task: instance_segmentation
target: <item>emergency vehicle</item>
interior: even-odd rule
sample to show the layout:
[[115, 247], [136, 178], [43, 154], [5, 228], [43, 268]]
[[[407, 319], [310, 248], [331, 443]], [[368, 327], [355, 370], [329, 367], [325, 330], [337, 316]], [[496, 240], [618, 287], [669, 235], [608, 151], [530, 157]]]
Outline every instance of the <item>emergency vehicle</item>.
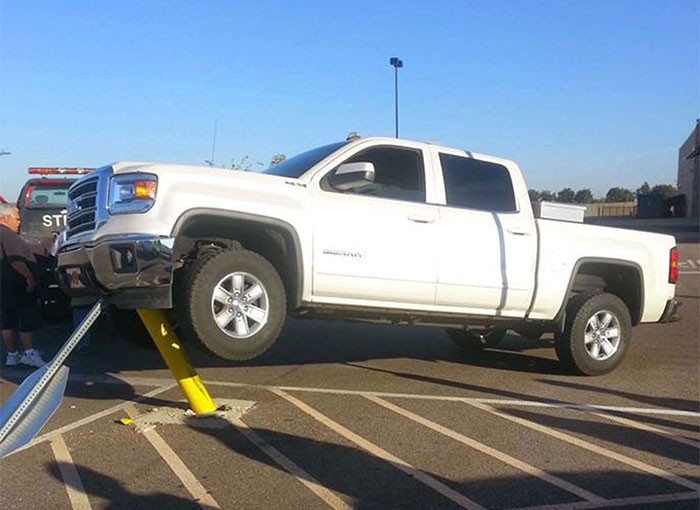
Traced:
[[91, 172], [93, 168], [31, 167], [27, 171], [32, 177], [23, 186], [16, 202], [20, 218], [20, 227], [19, 234], [31, 245], [39, 266], [40, 273], [39, 290], [44, 316], [59, 317], [67, 315], [70, 309], [70, 299], [59, 287], [55, 276], [56, 258], [50, 255], [50, 249], [54, 240], [66, 226], [66, 209], [68, 198], [68, 189], [80, 176]]

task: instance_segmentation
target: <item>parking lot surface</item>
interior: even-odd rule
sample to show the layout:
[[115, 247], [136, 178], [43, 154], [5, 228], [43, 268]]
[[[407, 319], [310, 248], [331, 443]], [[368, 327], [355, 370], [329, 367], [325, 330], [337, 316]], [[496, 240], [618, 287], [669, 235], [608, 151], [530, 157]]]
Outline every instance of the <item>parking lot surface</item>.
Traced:
[[[475, 356], [461, 353], [439, 329], [290, 320], [276, 346], [260, 359], [232, 366], [188, 344], [189, 355], [215, 401], [226, 403], [230, 412], [208, 419], [187, 416], [185, 399], [156, 351], [135, 347], [106, 328], [97, 328], [91, 355], [70, 357], [71, 377], [62, 407], [28, 447], [0, 461], [2, 509], [247, 508], [565, 509], [613, 508], [698, 509], [700, 503], [700, 253], [697, 242], [679, 244], [681, 273], [677, 293], [684, 302], [681, 322], [638, 326], [626, 361], [614, 373], [596, 378], [574, 377], [561, 371], [549, 337], [530, 342], [511, 332], [500, 347]], [[50, 357], [67, 337], [66, 324], [55, 323], [42, 332], [38, 343]], [[1, 389], [4, 402], [30, 369], [3, 367]]]

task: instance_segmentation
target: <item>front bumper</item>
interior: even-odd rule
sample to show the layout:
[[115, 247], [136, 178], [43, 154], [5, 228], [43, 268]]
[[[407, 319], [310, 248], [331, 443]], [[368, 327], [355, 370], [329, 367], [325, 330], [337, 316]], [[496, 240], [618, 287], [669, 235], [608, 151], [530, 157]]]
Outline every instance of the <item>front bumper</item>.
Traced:
[[174, 238], [135, 234], [133, 235], [103, 238], [93, 243], [65, 244], [58, 253], [57, 269], [60, 285], [73, 299], [74, 304], [88, 304], [100, 297], [120, 308], [145, 308], [160, 309], [172, 307], [173, 252]]
[[668, 300], [666, 306], [662, 315], [658, 322], [662, 323], [675, 322], [680, 320], [680, 315], [679, 310], [682, 305], [682, 302], [675, 298], [671, 298], [673, 299]]

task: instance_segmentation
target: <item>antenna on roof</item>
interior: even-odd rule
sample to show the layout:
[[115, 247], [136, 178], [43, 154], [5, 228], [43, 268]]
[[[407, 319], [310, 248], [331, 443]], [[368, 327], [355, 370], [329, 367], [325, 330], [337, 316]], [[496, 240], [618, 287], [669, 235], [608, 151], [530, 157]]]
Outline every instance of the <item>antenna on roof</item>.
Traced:
[[211, 157], [209, 160], [205, 160], [205, 164], [206, 163], [210, 166], [214, 166], [215, 157], [216, 141], [218, 123], [218, 119], [215, 119], [214, 128], [213, 141], [212, 148]]

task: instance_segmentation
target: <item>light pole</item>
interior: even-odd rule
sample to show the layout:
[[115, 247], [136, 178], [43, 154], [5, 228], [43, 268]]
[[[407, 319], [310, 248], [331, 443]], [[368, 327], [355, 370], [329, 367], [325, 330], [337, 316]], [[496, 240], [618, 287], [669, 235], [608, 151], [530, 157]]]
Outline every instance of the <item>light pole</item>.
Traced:
[[390, 60], [390, 65], [394, 67], [395, 71], [395, 137], [398, 138], [399, 136], [399, 124], [398, 101], [398, 69], [403, 67], [403, 61], [396, 57], [392, 57]]

